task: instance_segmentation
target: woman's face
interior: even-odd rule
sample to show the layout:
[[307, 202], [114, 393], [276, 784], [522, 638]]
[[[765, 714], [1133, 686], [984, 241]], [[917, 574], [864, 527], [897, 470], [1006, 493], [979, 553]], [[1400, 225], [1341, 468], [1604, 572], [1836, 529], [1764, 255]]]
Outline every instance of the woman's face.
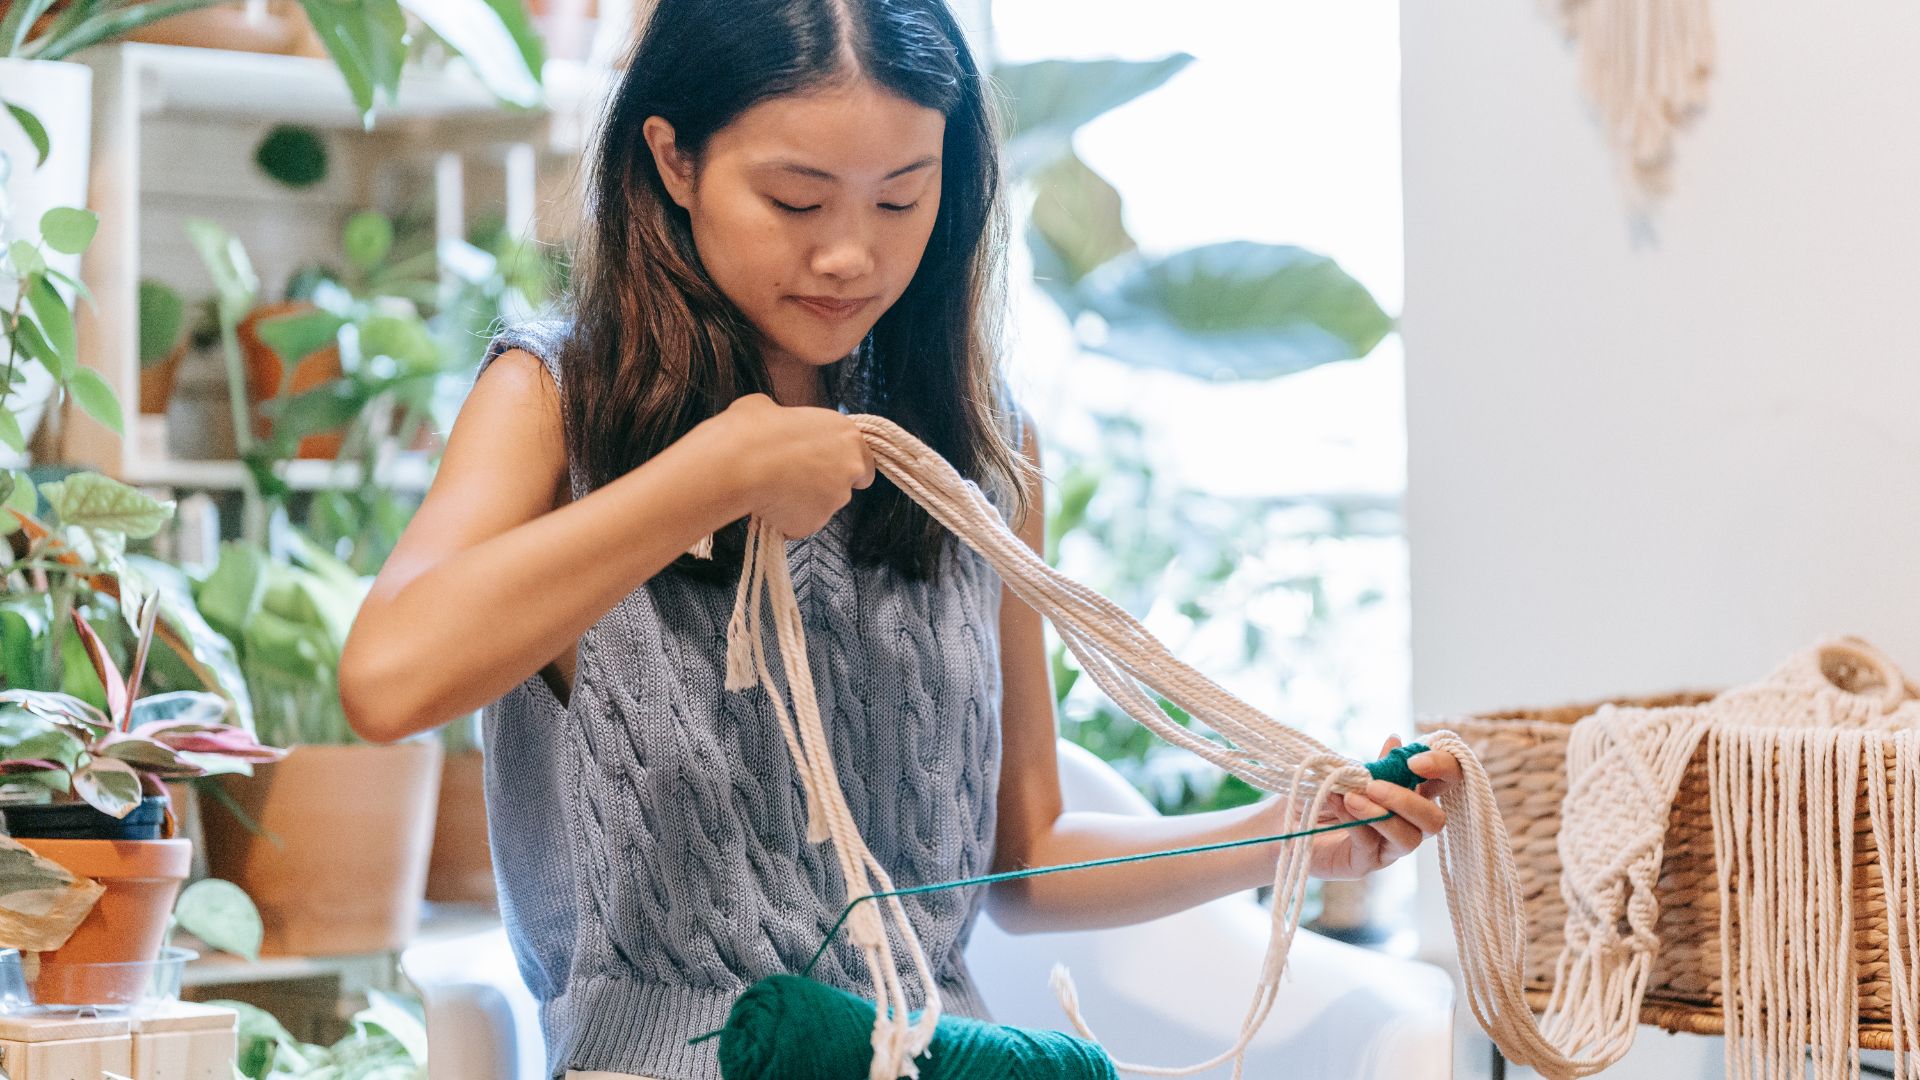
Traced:
[[709, 275], [756, 327], [780, 398], [818, 391], [818, 368], [847, 356], [909, 285], [924, 252], [939, 207], [944, 117], [940, 112], [907, 102], [861, 77], [847, 86], [762, 101], [711, 137], [696, 182], [693, 170], [674, 147], [672, 127], [660, 116], [647, 119], [644, 132], [672, 198], [689, 213], [697, 251]]

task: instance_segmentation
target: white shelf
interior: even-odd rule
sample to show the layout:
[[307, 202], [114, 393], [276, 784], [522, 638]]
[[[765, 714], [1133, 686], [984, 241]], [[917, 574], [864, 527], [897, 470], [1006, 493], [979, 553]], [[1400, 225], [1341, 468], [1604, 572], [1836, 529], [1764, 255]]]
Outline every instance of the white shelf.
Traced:
[[[552, 61], [542, 75], [551, 82], [545, 107], [516, 111], [503, 106], [461, 60], [430, 69], [415, 64], [404, 72], [396, 99], [376, 110], [375, 130], [366, 132], [338, 68], [327, 59], [142, 43], [121, 43], [90, 50], [82, 57], [93, 70], [92, 176], [87, 203], [101, 215], [100, 229], [81, 269], [96, 302], [81, 312], [80, 361], [100, 374], [123, 403], [139, 399], [138, 281], [142, 271], [142, 211], [149, 192], [142, 187], [143, 124], [172, 130], [231, 120], [300, 123], [334, 130], [330, 138], [358, 143], [357, 169], [339, 180], [359, 206], [376, 202], [384, 163], [400, 159], [431, 169], [436, 237], [443, 239], [464, 235], [465, 171], [469, 160], [498, 164], [504, 178], [507, 227], [520, 233], [534, 222], [540, 158], [560, 154], [582, 126], [577, 110], [596, 111], [612, 75], [576, 63]], [[135, 485], [187, 489], [238, 490], [247, 479], [240, 462], [175, 461], [164, 457], [164, 428], [158, 441], [139, 431], [124, 439], [76, 411], [70, 411], [68, 459]], [[283, 475], [296, 490], [335, 489], [359, 484], [358, 468], [319, 461], [292, 462]], [[425, 461], [403, 455], [378, 470], [377, 482], [395, 490], [419, 492], [429, 487], [432, 471]]]
[[[182, 932], [181, 941], [201, 954], [187, 965], [181, 981], [184, 987], [209, 987], [240, 983], [253, 983], [331, 977], [362, 985], [382, 985], [396, 963], [400, 953], [390, 952], [319, 957], [291, 956], [271, 956], [252, 961], [215, 950]], [[417, 932], [409, 945], [434, 943], [498, 928], [501, 924], [497, 910], [485, 905], [425, 903]]]
[[[354, 106], [341, 73], [332, 61], [318, 58], [146, 43], [121, 44], [126, 61], [141, 73], [143, 108], [146, 114], [206, 114], [228, 119], [251, 118], [324, 127], [363, 128], [360, 113]], [[379, 105], [375, 126], [411, 120], [494, 116], [504, 108], [462, 62], [434, 72], [411, 67], [404, 72], [396, 101]]]
[[[246, 485], [247, 469], [240, 461], [146, 460], [130, 461], [122, 481], [135, 486], [209, 490], [239, 490]], [[294, 460], [283, 466], [281, 477], [296, 490], [307, 491], [358, 487], [362, 472], [357, 463], [338, 463], [321, 460]], [[421, 455], [407, 455], [376, 468], [376, 481], [390, 490], [413, 493], [424, 492], [432, 482], [432, 465]]]
[[[146, 43], [119, 44], [126, 61], [140, 72], [142, 108], [145, 115], [202, 115], [362, 130], [362, 118], [337, 67], [330, 59]], [[410, 64], [404, 71], [395, 101], [378, 104], [373, 131], [395, 126], [451, 120], [488, 124], [537, 123], [550, 113], [568, 113], [603, 96], [613, 75], [573, 61], [549, 60], [542, 71], [547, 96], [543, 106], [518, 111], [500, 102], [463, 61], [455, 58], [436, 70]]]

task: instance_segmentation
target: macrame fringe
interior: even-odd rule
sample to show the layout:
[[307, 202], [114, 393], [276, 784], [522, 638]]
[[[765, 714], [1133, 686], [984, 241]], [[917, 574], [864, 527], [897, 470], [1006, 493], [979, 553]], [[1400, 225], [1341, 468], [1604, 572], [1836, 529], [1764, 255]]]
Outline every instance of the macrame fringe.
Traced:
[[1599, 112], [1599, 119], [1635, 190], [1645, 198], [1669, 191], [1677, 132], [1706, 106], [1716, 47], [1709, 0], [1552, 0], [1566, 34], [1576, 42], [1582, 84]]

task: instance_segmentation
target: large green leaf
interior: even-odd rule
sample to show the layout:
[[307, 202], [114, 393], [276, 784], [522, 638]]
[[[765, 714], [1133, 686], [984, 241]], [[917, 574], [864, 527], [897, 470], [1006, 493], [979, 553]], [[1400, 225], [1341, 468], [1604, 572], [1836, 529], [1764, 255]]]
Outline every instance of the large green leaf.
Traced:
[[175, 917], [181, 927], [215, 948], [257, 961], [263, 935], [263, 925], [258, 909], [244, 890], [228, 881], [210, 878], [193, 883], [182, 892], [175, 908]]
[[26, 135], [36, 152], [35, 169], [44, 164], [50, 152], [50, 139], [42, 123], [34, 113], [21, 106], [8, 102], [6, 106], [7, 110]]
[[[402, 372], [421, 374], [434, 372], [442, 365], [444, 357], [435, 339], [423, 320], [416, 315], [401, 315], [373, 313], [359, 320], [356, 329], [359, 354], [363, 364], [382, 356], [392, 359]], [[373, 366], [375, 372], [381, 371], [381, 367]]]
[[1116, 189], [1071, 151], [1035, 176], [1035, 193], [1031, 219], [1033, 230], [1055, 260], [1047, 269], [1058, 275], [1057, 282], [1070, 287], [1105, 262], [1135, 250], [1136, 245], [1123, 224], [1121, 197]]
[[[26, 437], [17, 419], [10, 410], [0, 409], [0, 443], [17, 452], [24, 452], [26, 448]], [[9, 517], [6, 523], [17, 527], [17, 523]], [[5, 529], [0, 532], [11, 532], [11, 529]], [[12, 488], [7, 493], [11, 495]]]
[[156, 534], [173, 515], [175, 504], [172, 500], [162, 501], [99, 473], [82, 472], [72, 474], [61, 480], [40, 485], [39, 490], [64, 525], [120, 532], [133, 539], [146, 539]]
[[1131, 258], [1111, 261], [1082, 282], [1082, 298], [1107, 324], [1106, 339], [1094, 346], [1098, 351], [1131, 364], [1219, 380], [1271, 378], [1366, 355], [1395, 325], [1366, 289], [1329, 258], [1295, 247], [1236, 241], [1190, 249], [1157, 259]]
[[342, 250], [353, 264], [362, 270], [371, 270], [385, 260], [391, 251], [395, 240], [395, 231], [391, 219], [376, 211], [364, 210], [351, 215], [342, 230]]
[[369, 1006], [352, 1017], [356, 1024], [383, 1031], [402, 1047], [413, 1065], [424, 1066], [427, 1060], [428, 1046], [424, 1022], [418, 1014], [395, 997], [375, 989], [368, 992]]
[[74, 17], [61, 17], [36, 48], [29, 47], [34, 59], [62, 60], [79, 51], [100, 43], [124, 36], [137, 29], [173, 15], [211, 6], [220, 0], [152, 0], [142, 3], [115, 5], [76, 2], [70, 6]]
[[994, 69], [991, 76], [1011, 101], [1008, 136], [1009, 154], [1016, 174], [1023, 175], [1052, 162], [1069, 148], [1073, 132], [1085, 123], [1159, 87], [1193, 61], [1191, 55], [1178, 53], [1153, 61], [1103, 60], [1046, 60], [1032, 63], [1003, 65]]
[[97, 230], [99, 218], [94, 212], [82, 208], [64, 207], [52, 207], [43, 214], [40, 223], [41, 232], [48, 246], [59, 252], [76, 255], [83, 253], [91, 242]]
[[44, 258], [35, 244], [25, 239], [15, 239], [8, 244], [8, 255], [13, 275], [18, 278], [25, 278], [31, 275], [43, 273], [47, 268]]
[[293, 367], [310, 355], [335, 342], [337, 333], [346, 321], [329, 311], [315, 309], [261, 320], [256, 327], [256, 334], [282, 359], [287, 374], [291, 374]]
[[47, 634], [53, 618], [51, 599], [47, 593], [25, 592], [0, 595], [0, 685], [9, 688], [44, 689], [47, 678]]
[[211, 627], [231, 640], [239, 641], [253, 615], [258, 611], [267, 586], [265, 570], [268, 563], [265, 553], [253, 545], [237, 542], [222, 544], [216, 567], [195, 590], [196, 605]]
[[184, 323], [184, 304], [178, 292], [164, 283], [143, 278], [138, 284], [139, 353], [142, 364], [149, 365], [165, 359], [179, 343]]
[[342, 428], [356, 418], [376, 394], [368, 384], [353, 378], [340, 378], [325, 382], [309, 390], [288, 397], [282, 401], [266, 405], [263, 410], [273, 420], [275, 436], [293, 443], [306, 436]]
[[67, 768], [73, 767], [85, 749], [83, 742], [71, 731], [14, 704], [0, 702], [0, 759], [15, 761], [50, 761]]
[[397, 0], [301, 0], [308, 18], [342, 75], [366, 126], [371, 127], [375, 110], [382, 104], [390, 103], [397, 92], [408, 41], [405, 16]]
[[[518, 0], [492, 0], [484, 5], [467, 0], [401, 0], [402, 5], [469, 62], [491, 91], [504, 102], [527, 109], [541, 102], [540, 68], [543, 61], [538, 38], [526, 23], [526, 15]], [[509, 21], [517, 18], [518, 32]]]
[[213, 628], [196, 605], [190, 581], [178, 567], [144, 555], [133, 555], [128, 558], [129, 567], [150, 581], [160, 597], [160, 620], [185, 643], [197, 676], [228, 700], [233, 709], [232, 723], [250, 732], [254, 732], [254, 711], [249, 689], [240, 669], [239, 660], [234, 643]]
[[[33, 319], [23, 313], [14, 327], [13, 343], [20, 353], [40, 364], [57, 378], [64, 377], [67, 370], [60, 355], [54, 349]], [[23, 377], [17, 368], [16, 375]]]
[[9, 4], [4, 14], [0, 16], [0, 57], [12, 57], [18, 54], [34, 24], [52, 5], [53, 0], [24, 0]]
[[56, 363], [55, 373], [65, 380], [77, 364], [77, 353], [74, 324], [72, 314], [65, 301], [58, 293], [50, 279], [42, 275], [34, 275], [29, 278], [26, 289], [28, 301], [51, 349]]
[[70, 387], [74, 399], [88, 415], [118, 435], [124, 435], [124, 423], [119, 402], [111, 387], [99, 373], [88, 367], [77, 367], [72, 373]]

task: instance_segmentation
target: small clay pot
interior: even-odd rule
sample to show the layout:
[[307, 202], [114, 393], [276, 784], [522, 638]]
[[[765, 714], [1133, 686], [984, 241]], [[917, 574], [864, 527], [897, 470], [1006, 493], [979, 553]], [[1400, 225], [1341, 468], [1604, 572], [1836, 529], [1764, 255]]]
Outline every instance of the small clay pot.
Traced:
[[183, 358], [191, 347], [189, 340], [181, 340], [165, 359], [141, 368], [139, 380], [139, 409], [142, 414], [164, 415], [172, 396], [178, 371]]
[[301, 9], [289, 0], [272, 0], [251, 12], [241, 3], [215, 5], [173, 15], [142, 27], [127, 35], [131, 41], [275, 54], [292, 52], [302, 28], [291, 13]]
[[[256, 404], [274, 398], [285, 369], [284, 360], [259, 337], [258, 325], [265, 320], [314, 310], [313, 305], [302, 302], [283, 302], [255, 307], [236, 329], [245, 360], [250, 400]], [[290, 397], [342, 376], [343, 371], [337, 345], [329, 345], [302, 359], [292, 372], [286, 390]], [[344, 437], [343, 430], [306, 436], [300, 442], [297, 456], [301, 458], [331, 460], [338, 456]], [[257, 434], [264, 436], [271, 432], [271, 421], [262, 417], [256, 419]]]
[[21, 844], [78, 876], [91, 878], [106, 888], [93, 909], [60, 949], [39, 954], [40, 972], [35, 987], [36, 1003], [73, 1006], [133, 1004], [139, 1000], [152, 975], [174, 902], [189, 873], [193, 847], [187, 840], [171, 839], [133, 841], [17, 838]]

